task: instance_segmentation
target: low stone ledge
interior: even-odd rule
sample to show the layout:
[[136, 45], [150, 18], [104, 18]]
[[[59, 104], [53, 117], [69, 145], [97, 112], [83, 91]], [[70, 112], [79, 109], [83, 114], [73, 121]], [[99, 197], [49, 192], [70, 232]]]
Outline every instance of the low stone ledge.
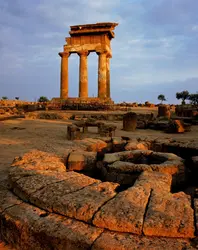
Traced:
[[112, 183], [105, 182], [101, 183], [97, 183], [93, 185], [85, 187], [84, 189], [75, 192], [64, 196], [60, 197], [60, 199], [56, 199], [55, 203], [53, 205], [53, 211], [59, 214], [60, 214], [83, 221], [90, 223], [92, 222], [92, 219], [95, 213], [99, 210], [101, 206], [111, 199], [117, 194], [115, 190], [119, 185], [115, 183]]
[[[70, 186], [70, 190], [72, 190], [78, 188], [80, 189], [86, 185], [92, 184], [93, 183], [97, 181], [84, 175], [84, 179], [80, 174], [73, 172], [53, 173], [53, 175], [49, 175], [49, 172], [45, 171], [42, 171], [42, 172], [32, 176], [24, 177], [16, 181], [12, 186], [13, 192], [17, 195], [23, 200], [25, 201], [29, 201], [32, 194], [39, 190], [41, 190], [47, 186], [51, 185], [54, 183], [58, 183], [63, 181], [64, 185], [65, 184], [64, 188], [68, 187], [68, 181]], [[77, 185], [78, 183], [78, 187], [76, 187]]]
[[149, 199], [150, 194], [150, 190], [145, 189], [142, 187], [132, 187], [127, 190], [120, 193], [113, 199], [108, 202], [103, 206], [101, 208], [96, 214], [92, 223], [98, 227], [120, 232], [128, 232], [137, 234], [141, 234], [142, 232], [143, 223], [145, 210]]
[[93, 221], [93, 224], [99, 227], [104, 228], [115, 231], [122, 232], [128, 232], [136, 234], [142, 234], [142, 230], [144, 221], [144, 218], [147, 207], [152, 189], [157, 190], [163, 190], [164, 193], [170, 190], [171, 180], [171, 176], [162, 174], [157, 172], [148, 173], [150, 172], [143, 172], [132, 187], [120, 193], [113, 199], [106, 203], [96, 214]]
[[23, 202], [20, 199], [8, 190], [0, 187], [0, 213], [5, 212], [3, 211], [10, 207], [21, 204]]
[[[49, 217], [49, 212], [53, 212], [61, 215], [60, 217], [68, 221], [68, 217], [82, 221], [100, 228], [125, 233], [131, 233], [139, 235], [144, 234], [148, 236], [177, 237], [183, 237], [190, 238], [194, 237], [194, 223], [193, 210], [190, 206], [190, 201], [188, 196], [182, 193], [171, 194], [170, 191], [172, 175], [153, 171], [143, 171], [135, 182], [134, 186], [117, 194], [116, 190], [118, 183], [106, 183], [72, 171], [66, 172], [65, 166], [61, 158], [55, 156], [57, 161], [57, 166], [52, 166], [49, 161], [51, 156], [47, 155], [47, 161], [43, 160], [45, 154], [36, 152], [36, 159], [34, 160], [34, 153], [26, 154], [25, 159], [21, 158], [16, 161], [11, 168], [9, 177], [14, 192], [25, 201], [28, 201], [37, 206], [48, 211], [41, 213], [41, 217], [45, 216]], [[167, 158], [166, 154], [158, 154], [155, 156], [167, 159], [172, 163], [180, 158], [176, 156]], [[152, 151], [144, 151], [145, 154], [150, 154]], [[11, 208], [6, 207], [5, 213]], [[140, 154], [137, 149], [135, 155]], [[13, 207], [18, 206], [16, 202]], [[60, 162], [60, 172], [58, 168]], [[121, 153], [122, 157], [126, 154]], [[127, 151], [126, 155], [131, 153]], [[34, 227], [34, 220], [32, 226]]]
[[190, 242], [187, 240], [183, 239], [179, 239], [161, 238], [153, 237], [137, 236], [135, 235], [112, 232], [108, 232], [104, 231], [97, 239], [94, 243], [92, 248], [90, 249], [93, 250], [126, 250], [137, 250], [141, 249], [152, 250], [160, 250], [164, 249], [171, 250], [182, 250], [187, 249], [192, 250], [196, 248], [191, 247]]
[[195, 230], [194, 225], [194, 212], [191, 206], [191, 202], [190, 197], [182, 192], [177, 193], [173, 194], [169, 193], [161, 193], [153, 191], [151, 195], [150, 201], [148, 205], [148, 209], [145, 218], [143, 230], [144, 234], [148, 236], [176, 237], [193, 238]]
[[66, 250], [86, 250], [90, 249], [95, 240], [100, 236], [103, 230], [84, 223], [80, 222], [61, 216], [53, 214], [47, 215], [46, 212], [28, 204], [22, 203], [22, 204], [9, 208], [5, 212], [0, 215], [1, 231], [1, 239], [7, 242], [16, 249], [31, 250], [41, 250], [45, 249]]
[[149, 150], [150, 148], [150, 144], [146, 142], [139, 142], [129, 141], [125, 147], [125, 150], [129, 151], [134, 150]]
[[[32, 186], [31, 182], [26, 180], [26, 178], [21, 179], [21, 183], [22, 183], [18, 189], [14, 189], [14, 191], [18, 195], [19, 195], [21, 199], [24, 199], [24, 201], [28, 200], [32, 203], [41, 208], [50, 211], [52, 211], [52, 207], [54, 202], [61, 197], [72, 192], [74, 192], [86, 187], [95, 183], [99, 183], [100, 181], [94, 179], [87, 176], [83, 175], [73, 172], [67, 172], [66, 174], [65, 172], [65, 177], [62, 181], [54, 182], [43, 184], [42, 188], [38, 182], [38, 188], [34, 187], [34, 192], [32, 192], [32, 190], [28, 188]], [[23, 185], [23, 180], [25, 183], [25, 185]], [[17, 192], [19, 189], [20, 193]]]
[[142, 187], [154, 190], [157, 192], [164, 193], [169, 193], [171, 188], [172, 177], [171, 175], [158, 172], [154, 172], [144, 171], [138, 178], [135, 183], [134, 186], [137, 187]]

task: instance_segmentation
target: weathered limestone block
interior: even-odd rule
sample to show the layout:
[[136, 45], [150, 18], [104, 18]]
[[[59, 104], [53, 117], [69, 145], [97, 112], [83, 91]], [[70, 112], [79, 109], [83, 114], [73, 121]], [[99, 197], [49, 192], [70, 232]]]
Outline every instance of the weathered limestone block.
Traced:
[[174, 237], [193, 238], [195, 229], [194, 226], [194, 212], [192, 208], [191, 209], [191, 204], [190, 197], [182, 192], [177, 193], [173, 194], [169, 193], [161, 193], [153, 191], [150, 200], [144, 223], [143, 231], [145, 235], [150, 236]]
[[17, 166], [28, 169], [29, 170], [47, 170], [52, 171], [65, 172], [66, 170], [63, 160], [59, 157], [57, 155], [37, 150], [33, 150], [25, 154], [21, 157], [15, 157], [14, 162], [13, 160], [12, 167]]
[[120, 152], [112, 153], [105, 154], [103, 161], [109, 164], [113, 163], [117, 161], [122, 161], [127, 160], [127, 159], [132, 157], [133, 156], [133, 152], [131, 151], [124, 151]]
[[170, 111], [170, 106], [168, 105], [159, 105], [158, 108], [158, 117], [165, 117], [169, 119], [170, 119], [171, 114]]
[[140, 173], [144, 171], [152, 171], [151, 167], [149, 165], [145, 164], [135, 164], [130, 162], [118, 161], [117, 161], [112, 164], [108, 165], [107, 168], [108, 172], [126, 173], [132, 173], [130, 174], [136, 173]]
[[51, 184], [59, 182], [72, 178], [78, 178], [77, 174], [72, 172], [68, 173], [51, 173], [51, 175], [50, 176], [48, 172], [41, 172], [36, 175], [25, 177], [22, 178], [18, 180], [12, 185], [13, 191], [13, 192], [23, 200], [26, 201], [28, 201], [31, 194]]
[[125, 147], [125, 150], [131, 151], [132, 150], [149, 150], [151, 146], [152, 145], [148, 142], [143, 142], [133, 141], [129, 141]]
[[198, 198], [196, 198], [195, 200], [194, 198], [194, 203], [195, 217], [196, 232], [196, 236], [198, 236]]
[[23, 202], [20, 199], [8, 190], [0, 187], [0, 214], [6, 210], [6, 209], [15, 205], [21, 204]]
[[100, 152], [103, 148], [107, 147], [107, 143], [105, 141], [98, 139], [93, 139], [89, 141], [93, 141], [93, 143], [87, 147], [87, 151], [91, 152], [89, 151], [96, 152]]
[[106, 125], [100, 126], [99, 132], [100, 136], [110, 137], [115, 136], [115, 131], [117, 127], [117, 126], [112, 125], [108, 125], [104, 124]]
[[78, 126], [73, 125], [69, 125], [68, 127], [67, 125], [67, 139], [70, 140], [79, 140], [81, 137], [80, 128], [76, 127]]
[[28, 204], [22, 204], [7, 209], [4, 213], [0, 215], [1, 229], [1, 236], [3, 240], [7, 242], [12, 246], [17, 249], [30, 250], [41, 250], [45, 249], [64, 250], [85, 250], [90, 249], [94, 241], [99, 237], [103, 230], [84, 223], [53, 214], [48, 215], [46, 212]]
[[129, 232], [137, 234], [141, 234], [142, 230], [144, 217], [149, 199], [151, 191], [152, 190], [160, 191], [162, 193], [166, 193], [170, 191], [171, 181], [171, 175], [154, 172], [150, 172], [144, 171], [135, 182], [134, 186], [120, 193], [113, 199], [106, 203], [96, 214], [93, 221], [93, 224], [99, 227], [106, 228], [110, 230], [122, 232]]
[[113, 199], [108, 202], [103, 206], [101, 208], [96, 214], [92, 223], [98, 227], [104, 228], [115, 231], [122, 232], [128, 232], [137, 234], [141, 234], [143, 225], [144, 215], [149, 198], [150, 194], [150, 190], [142, 187], [132, 187], [127, 190], [120, 193]]
[[[25, 167], [24, 169], [24, 166], [11, 166], [9, 170], [8, 179], [10, 187], [11, 189], [13, 185], [13, 183], [14, 183], [18, 180], [23, 177], [32, 176], [37, 174], [37, 171], [35, 170], [29, 170]], [[53, 172], [54, 174], [54, 171]]]
[[101, 206], [109, 200], [113, 198], [116, 194], [115, 190], [119, 185], [115, 183], [104, 182], [102, 183], [97, 183], [93, 185], [88, 186], [83, 189], [67, 195], [65, 195], [56, 200], [54, 204], [53, 205], [53, 210], [58, 213], [67, 216], [71, 218], [75, 218], [79, 220], [91, 223], [92, 218]]
[[101, 234], [101, 236], [97, 238], [93, 245], [92, 250], [140, 250], [138, 249], [143, 250], [143, 249], [148, 250], [160, 250], [164, 249], [173, 250], [193, 249], [190, 245], [189, 241], [188, 241], [184, 239], [178, 239], [162, 238], [139, 236], [135, 235], [112, 232], [106, 232], [105, 230], [105, 232]]
[[94, 169], [94, 168], [96, 164], [96, 152], [88, 152], [84, 151], [80, 152], [76, 151], [77, 152], [73, 152], [69, 155], [67, 163], [67, 168], [69, 171], [78, 170], [76, 171], [85, 170], [90, 170]]
[[98, 139], [89, 138], [85, 138], [85, 139], [78, 141], [74, 141], [84, 150], [90, 152], [99, 152], [108, 145], [107, 144], [105, 141], [104, 141], [98, 138]]
[[30, 194], [30, 202], [41, 208], [45, 209], [51, 212], [53, 211], [53, 204], [67, 194], [75, 192], [95, 183], [99, 183], [101, 182], [97, 180], [84, 175], [79, 174], [74, 172], [68, 172], [68, 178], [63, 181], [57, 183], [51, 184], [35, 192]]
[[137, 126], [137, 114], [132, 112], [128, 112], [130, 113], [126, 113], [123, 117], [123, 130], [126, 131], [135, 131], [135, 130]]
[[185, 131], [184, 125], [182, 121], [180, 120], [173, 120], [169, 122], [167, 130], [168, 133], [184, 133]]
[[172, 179], [171, 175], [158, 172], [154, 172], [144, 171], [138, 178], [135, 183], [134, 186], [137, 187], [143, 187], [147, 189], [151, 189], [157, 191], [155, 192], [168, 193], [170, 192]]

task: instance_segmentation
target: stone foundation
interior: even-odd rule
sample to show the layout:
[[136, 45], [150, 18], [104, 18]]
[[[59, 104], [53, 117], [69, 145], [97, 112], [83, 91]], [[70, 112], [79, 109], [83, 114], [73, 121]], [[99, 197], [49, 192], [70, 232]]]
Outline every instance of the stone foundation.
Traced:
[[[197, 203], [196, 198], [192, 207], [191, 197], [183, 192], [171, 193], [172, 173], [163, 173], [155, 171], [143, 171], [132, 186], [123, 191], [119, 190], [119, 183], [105, 182], [83, 174], [71, 171], [77, 163], [81, 170], [85, 166], [95, 170], [95, 159], [109, 144], [101, 140], [87, 139], [81, 141], [72, 142], [73, 147], [67, 150], [62, 158], [55, 155], [37, 151], [33, 151], [15, 159], [10, 169], [9, 178], [9, 190], [1, 187], [0, 192], [1, 201], [0, 206], [0, 235], [1, 239], [11, 244], [16, 249], [65, 249], [71, 250], [90, 249], [102, 249], [106, 250], [115, 249], [189, 249], [194, 249], [190, 239], [196, 238], [197, 214]], [[83, 158], [77, 158], [83, 153]]]

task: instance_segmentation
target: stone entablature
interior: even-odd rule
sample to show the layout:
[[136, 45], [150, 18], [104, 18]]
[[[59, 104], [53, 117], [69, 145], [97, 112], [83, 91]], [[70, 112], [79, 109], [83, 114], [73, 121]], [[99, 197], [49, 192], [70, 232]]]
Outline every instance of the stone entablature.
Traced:
[[68, 59], [71, 53], [76, 53], [80, 56], [79, 74], [79, 98], [88, 98], [88, 75], [87, 58], [90, 52], [96, 52], [98, 56], [98, 98], [103, 99], [110, 99], [110, 59], [112, 55], [110, 43], [111, 39], [114, 38], [114, 34], [113, 29], [119, 24], [115, 23], [97, 23], [93, 24], [70, 26], [71, 29], [69, 33], [71, 37], [66, 37], [66, 43], [64, 46], [64, 51], [59, 53], [61, 60], [61, 73], [60, 96], [61, 99], [67, 99], [68, 97], [69, 84], [68, 79]]

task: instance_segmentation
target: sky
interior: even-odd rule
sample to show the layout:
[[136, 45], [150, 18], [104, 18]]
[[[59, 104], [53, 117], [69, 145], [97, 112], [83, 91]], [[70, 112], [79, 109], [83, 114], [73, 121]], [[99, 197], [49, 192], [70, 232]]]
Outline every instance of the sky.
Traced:
[[[67, 0], [0, 0], [0, 96], [6, 96], [11, 99], [18, 97], [23, 100], [33, 101], [42, 96], [47, 96], [48, 98], [59, 97], [60, 93], [60, 58], [58, 53], [62, 51], [65, 41], [65, 37], [69, 37], [69, 30], [71, 25], [95, 23], [100, 22], [118, 22], [119, 24], [115, 29], [115, 38], [111, 43], [112, 50], [111, 69], [111, 97], [116, 102], [143, 102], [147, 101], [158, 103], [157, 96], [163, 93], [169, 103], [178, 103], [175, 94], [186, 89], [193, 94], [198, 91], [198, 0]], [[69, 97], [78, 97], [79, 59], [78, 54], [72, 54], [69, 58]], [[97, 78], [98, 56], [92, 52], [88, 57], [89, 96], [97, 96]]]

